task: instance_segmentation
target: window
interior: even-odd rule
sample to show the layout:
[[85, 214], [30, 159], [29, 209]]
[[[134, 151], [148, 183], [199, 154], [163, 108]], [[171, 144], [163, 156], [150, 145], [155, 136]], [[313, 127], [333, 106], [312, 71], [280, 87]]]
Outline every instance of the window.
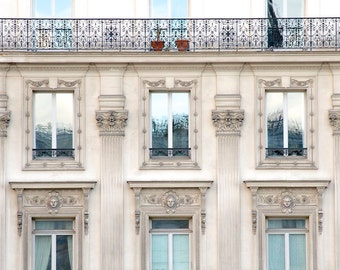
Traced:
[[73, 264], [73, 239], [74, 229], [72, 220], [42, 220], [36, 219], [33, 224], [34, 228], [33, 232], [34, 240], [34, 246], [32, 249], [34, 252], [34, 265], [33, 269], [40, 270], [59, 270], [57, 269], [69, 270], [74, 269]]
[[317, 146], [316, 148], [316, 128], [317, 124], [315, 114], [316, 106], [314, 97], [316, 95], [312, 79], [304, 80], [298, 80], [289, 76], [271, 80], [258, 79], [258, 104], [256, 116], [258, 116], [257, 127], [258, 136], [257, 155], [258, 168], [264, 169], [269, 168], [302, 169], [316, 169]]
[[267, 254], [268, 262], [267, 269], [284, 270], [302, 270], [307, 269], [306, 254], [307, 253], [306, 248], [307, 223], [305, 219], [267, 219], [267, 248], [268, 256]]
[[151, 228], [150, 232], [151, 236], [151, 270], [158, 270], [165, 269], [170, 270], [189, 270], [191, 265], [190, 260], [190, 241], [189, 220], [161, 220], [155, 219], [151, 221]]
[[151, 18], [186, 18], [188, 15], [188, 1], [186, 0], [151, 0]]
[[74, 133], [74, 109], [73, 92], [33, 92], [34, 114], [33, 118], [34, 124], [34, 140], [33, 159], [44, 157], [48, 157], [52, 158], [59, 157], [74, 157], [73, 135]]
[[[72, 81], [66, 81], [54, 78], [47, 80], [36, 81], [30, 80], [26, 80], [25, 113], [25, 139], [24, 137], [26, 156], [25, 154], [24, 168], [28, 170], [35, 169], [54, 169], [58, 170], [75, 169], [82, 169], [82, 165], [84, 150], [82, 126], [83, 128], [83, 103], [80, 90], [80, 80]], [[49, 87], [50, 82], [53, 87]]]
[[266, 126], [267, 138], [266, 155], [267, 157], [284, 156], [299, 156], [304, 157], [306, 156], [305, 139], [305, 119], [306, 115], [305, 106], [305, 91], [266, 91]]
[[34, 2], [33, 9], [33, 13], [35, 17], [42, 18], [56, 18], [56, 17], [60, 18], [64, 18], [71, 17], [72, 13], [72, 0], [35, 0]]
[[152, 92], [150, 97], [151, 107], [150, 109], [151, 113], [151, 122], [152, 130], [150, 154], [152, 156], [189, 156], [190, 151], [189, 144], [189, 92]]

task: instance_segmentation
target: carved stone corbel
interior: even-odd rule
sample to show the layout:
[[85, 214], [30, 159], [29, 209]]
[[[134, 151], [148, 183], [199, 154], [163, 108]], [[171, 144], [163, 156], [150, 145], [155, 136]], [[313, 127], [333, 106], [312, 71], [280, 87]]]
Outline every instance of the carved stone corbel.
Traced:
[[252, 228], [253, 234], [256, 234], [257, 226], [257, 209], [256, 205], [257, 205], [256, 201], [257, 197], [257, 191], [258, 187], [251, 187], [250, 190], [251, 190], [252, 198]]
[[329, 110], [329, 114], [328, 119], [329, 117], [330, 124], [333, 128], [334, 132], [334, 134], [340, 134], [340, 110]]
[[243, 123], [244, 117], [244, 111], [242, 110], [216, 110], [212, 112], [212, 119], [213, 123], [216, 128], [216, 134], [218, 135], [222, 135], [233, 134], [240, 135], [240, 130]]
[[124, 129], [127, 124], [128, 115], [128, 111], [97, 111], [96, 114], [96, 119], [98, 128], [99, 127], [100, 131], [100, 135], [125, 136], [124, 135]]
[[18, 188], [17, 190], [16, 188], [17, 196], [18, 209], [17, 212], [17, 226], [18, 234], [20, 237], [22, 233], [23, 219], [23, 188]]

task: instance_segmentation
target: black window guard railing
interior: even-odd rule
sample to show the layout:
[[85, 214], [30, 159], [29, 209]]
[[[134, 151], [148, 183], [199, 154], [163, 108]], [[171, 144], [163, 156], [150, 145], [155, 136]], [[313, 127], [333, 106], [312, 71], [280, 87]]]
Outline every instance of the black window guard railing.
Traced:
[[266, 148], [266, 157], [307, 157], [307, 148]]
[[188, 51], [227, 51], [280, 49], [287, 50], [340, 50], [340, 18], [270, 18], [196, 19], [40, 19], [4, 18], [0, 19], [0, 51], [47, 51], [51, 50], [78, 51], [110, 51], [115, 52], [130, 51], [147, 52], [152, 51], [151, 41], [158, 39], [164, 41], [164, 51], [176, 51], [176, 40], [181, 38], [188, 39], [190, 43]]
[[65, 157], [70, 158], [74, 158], [74, 149], [32, 149], [32, 151], [33, 159], [44, 158], [61, 158]]
[[190, 157], [191, 153], [191, 148], [149, 148], [150, 158], [155, 157], [178, 157], [183, 156]]

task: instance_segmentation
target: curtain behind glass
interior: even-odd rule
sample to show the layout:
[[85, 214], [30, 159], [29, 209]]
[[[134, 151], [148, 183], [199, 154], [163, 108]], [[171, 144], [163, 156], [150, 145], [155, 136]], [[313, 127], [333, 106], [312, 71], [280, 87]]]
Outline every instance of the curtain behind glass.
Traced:
[[51, 236], [47, 235], [36, 235], [35, 238], [35, 270], [49, 270], [48, 266], [50, 265], [51, 259]]
[[173, 270], [189, 270], [189, 264], [190, 266], [189, 257], [189, 235], [187, 234], [176, 234], [178, 235], [173, 235]]
[[168, 235], [164, 234], [165, 235], [159, 235], [155, 234], [153, 235], [152, 236], [152, 270], [169, 270], [168, 267]]
[[272, 235], [268, 235], [268, 270], [285, 270], [285, 242], [284, 235], [282, 234], [270, 234]]
[[290, 260], [290, 270], [306, 270], [306, 242], [305, 235], [303, 234], [292, 234], [289, 236], [289, 240]]

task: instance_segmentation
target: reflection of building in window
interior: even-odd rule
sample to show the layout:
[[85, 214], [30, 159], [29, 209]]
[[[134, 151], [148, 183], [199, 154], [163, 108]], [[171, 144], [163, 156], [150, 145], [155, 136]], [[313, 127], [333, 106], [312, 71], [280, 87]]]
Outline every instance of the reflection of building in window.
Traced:
[[44, 220], [36, 219], [33, 224], [34, 246], [34, 269], [48, 269], [55, 270], [60, 269], [69, 270], [73, 269], [73, 236], [74, 232], [72, 220]]
[[161, 220], [155, 219], [151, 221], [151, 269], [167, 269], [172, 270], [176, 269], [189, 270], [191, 265], [190, 260], [189, 240], [190, 238], [189, 224], [189, 220]]
[[294, 92], [270, 91], [266, 91], [266, 127], [267, 137], [266, 156], [306, 156], [305, 141], [305, 92], [299, 91]]
[[151, 118], [152, 136], [151, 141], [152, 141], [150, 150], [151, 152], [151, 156], [189, 156], [189, 92], [151, 92]]
[[305, 219], [279, 219], [269, 218], [267, 221], [267, 229], [266, 229], [268, 240], [267, 252], [268, 260], [267, 269], [307, 269], [306, 260], [306, 239], [307, 231]]
[[46, 157], [74, 157], [73, 135], [74, 125], [73, 93], [49, 92], [34, 92], [34, 99], [34, 141], [33, 158]]

